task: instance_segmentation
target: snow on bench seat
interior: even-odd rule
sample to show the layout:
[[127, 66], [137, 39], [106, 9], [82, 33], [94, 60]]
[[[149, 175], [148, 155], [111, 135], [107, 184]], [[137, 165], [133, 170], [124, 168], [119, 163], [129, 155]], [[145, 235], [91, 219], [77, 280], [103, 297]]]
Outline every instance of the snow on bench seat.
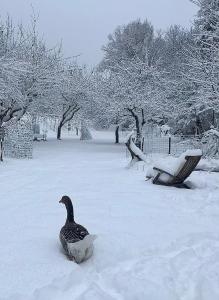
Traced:
[[[154, 167], [157, 168], [161, 169], [175, 176], [177, 175], [184, 165], [186, 161], [186, 157], [189, 156], [197, 156], [202, 155], [202, 151], [199, 149], [196, 149], [192, 150], [188, 150], [185, 152], [181, 154], [179, 158], [174, 158], [172, 157], [167, 160], [169, 161], [158, 161], [152, 166], [148, 168], [146, 175], [146, 177], [147, 177], [155, 178], [159, 171], [153, 169]], [[170, 175], [166, 174], [161, 174], [159, 178], [159, 180], [165, 183], [169, 183], [170, 182], [172, 178]]]

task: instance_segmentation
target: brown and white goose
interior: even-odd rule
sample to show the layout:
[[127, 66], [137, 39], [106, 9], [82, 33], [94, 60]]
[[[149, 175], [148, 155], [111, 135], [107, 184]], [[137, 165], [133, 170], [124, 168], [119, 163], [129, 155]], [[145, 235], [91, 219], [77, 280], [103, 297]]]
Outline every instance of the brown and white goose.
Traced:
[[66, 207], [67, 213], [67, 217], [65, 225], [61, 229], [59, 237], [64, 250], [66, 254], [71, 260], [75, 260], [75, 262], [80, 263], [88, 259], [92, 255], [93, 251], [93, 242], [96, 237], [95, 235], [90, 235], [86, 228], [79, 224], [74, 221], [74, 214], [73, 207], [71, 199], [67, 196], [63, 196], [59, 202], [59, 203], [63, 203]]

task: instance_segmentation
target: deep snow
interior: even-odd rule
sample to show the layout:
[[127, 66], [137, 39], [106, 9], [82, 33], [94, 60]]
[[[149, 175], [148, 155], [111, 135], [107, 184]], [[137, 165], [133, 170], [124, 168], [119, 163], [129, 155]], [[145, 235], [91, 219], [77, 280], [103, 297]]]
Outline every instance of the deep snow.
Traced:
[[[114, 145], [110, 133], [95, 133], [95, 140], [86, 142], [71, 137], [58, 141], [51, 139], [46, 142], [35, 143], [34, 160], [6, 160], [0, 166], [1, 197], [0, 204], [0, 231], [1, 235], [0, 258], [0, 299], [15, 300], [107, 300], [111, 299], [126, 300], [219, 300], [219, 173], [193, 172], [190, 179], [196, 189], [186, 190], [152, 185], [150, 181], [145, 182], [145, 172], [140, 165], [130, 169], [124, 168], [128, 163], [123, 145]], [[90, 232], [97, 235], [93, 257], [83, 264], [78, 265], [70, 261], [62, 254], [58, 238], [59, 231], [65, 220], [65, 209], [57, 202], [64, 193], [73, 198], [76, 221], [87, 227]]]

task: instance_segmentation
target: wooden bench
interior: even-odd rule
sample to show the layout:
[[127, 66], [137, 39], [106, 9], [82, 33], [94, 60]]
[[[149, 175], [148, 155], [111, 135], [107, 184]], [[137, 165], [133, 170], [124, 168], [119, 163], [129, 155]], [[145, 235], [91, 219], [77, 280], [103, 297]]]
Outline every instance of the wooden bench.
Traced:
[[33, 140], [36, 141], [40, 141], [41, 140], [46, 141], [47, 139], [47, 135], [45, 134], [34, 133], [33, 136]]
[[[184, 183], [185, 179], [188, 178], [198, 164], [202, 156], [203, 155], [199, 155], [195, 156], [185, 156], [185, 162], [182, 167], [178, 170], [177, 174], [174, 175], [162, 169], [153, 166], [153, 170], [158, 171], [157, 175], [152, 179], [153, 184], [163, 185], [168, 186], [173, 186], [179, 188], [185, 188], [190, 189], [190, 187]], [[160, 180], [160, 175], [165, 174], [170, 176], [170, 181], [166, 182]], [[148, 179], [153, 178], [147, 176], [146, 178]]]

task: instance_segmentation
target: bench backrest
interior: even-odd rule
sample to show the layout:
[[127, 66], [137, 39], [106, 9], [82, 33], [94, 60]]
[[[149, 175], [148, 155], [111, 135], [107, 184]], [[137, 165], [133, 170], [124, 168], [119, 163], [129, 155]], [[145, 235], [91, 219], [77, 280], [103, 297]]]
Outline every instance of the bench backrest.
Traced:
[[201, 158], [201, 155], [197, 155], [199, 156], [187, 156], [185, 157], [186, 161], [182, 168], [181, 168], [176, 176], [174, 176], [171, 183], [183, 183], [186, 178], [191, 174], [199, 162]]

